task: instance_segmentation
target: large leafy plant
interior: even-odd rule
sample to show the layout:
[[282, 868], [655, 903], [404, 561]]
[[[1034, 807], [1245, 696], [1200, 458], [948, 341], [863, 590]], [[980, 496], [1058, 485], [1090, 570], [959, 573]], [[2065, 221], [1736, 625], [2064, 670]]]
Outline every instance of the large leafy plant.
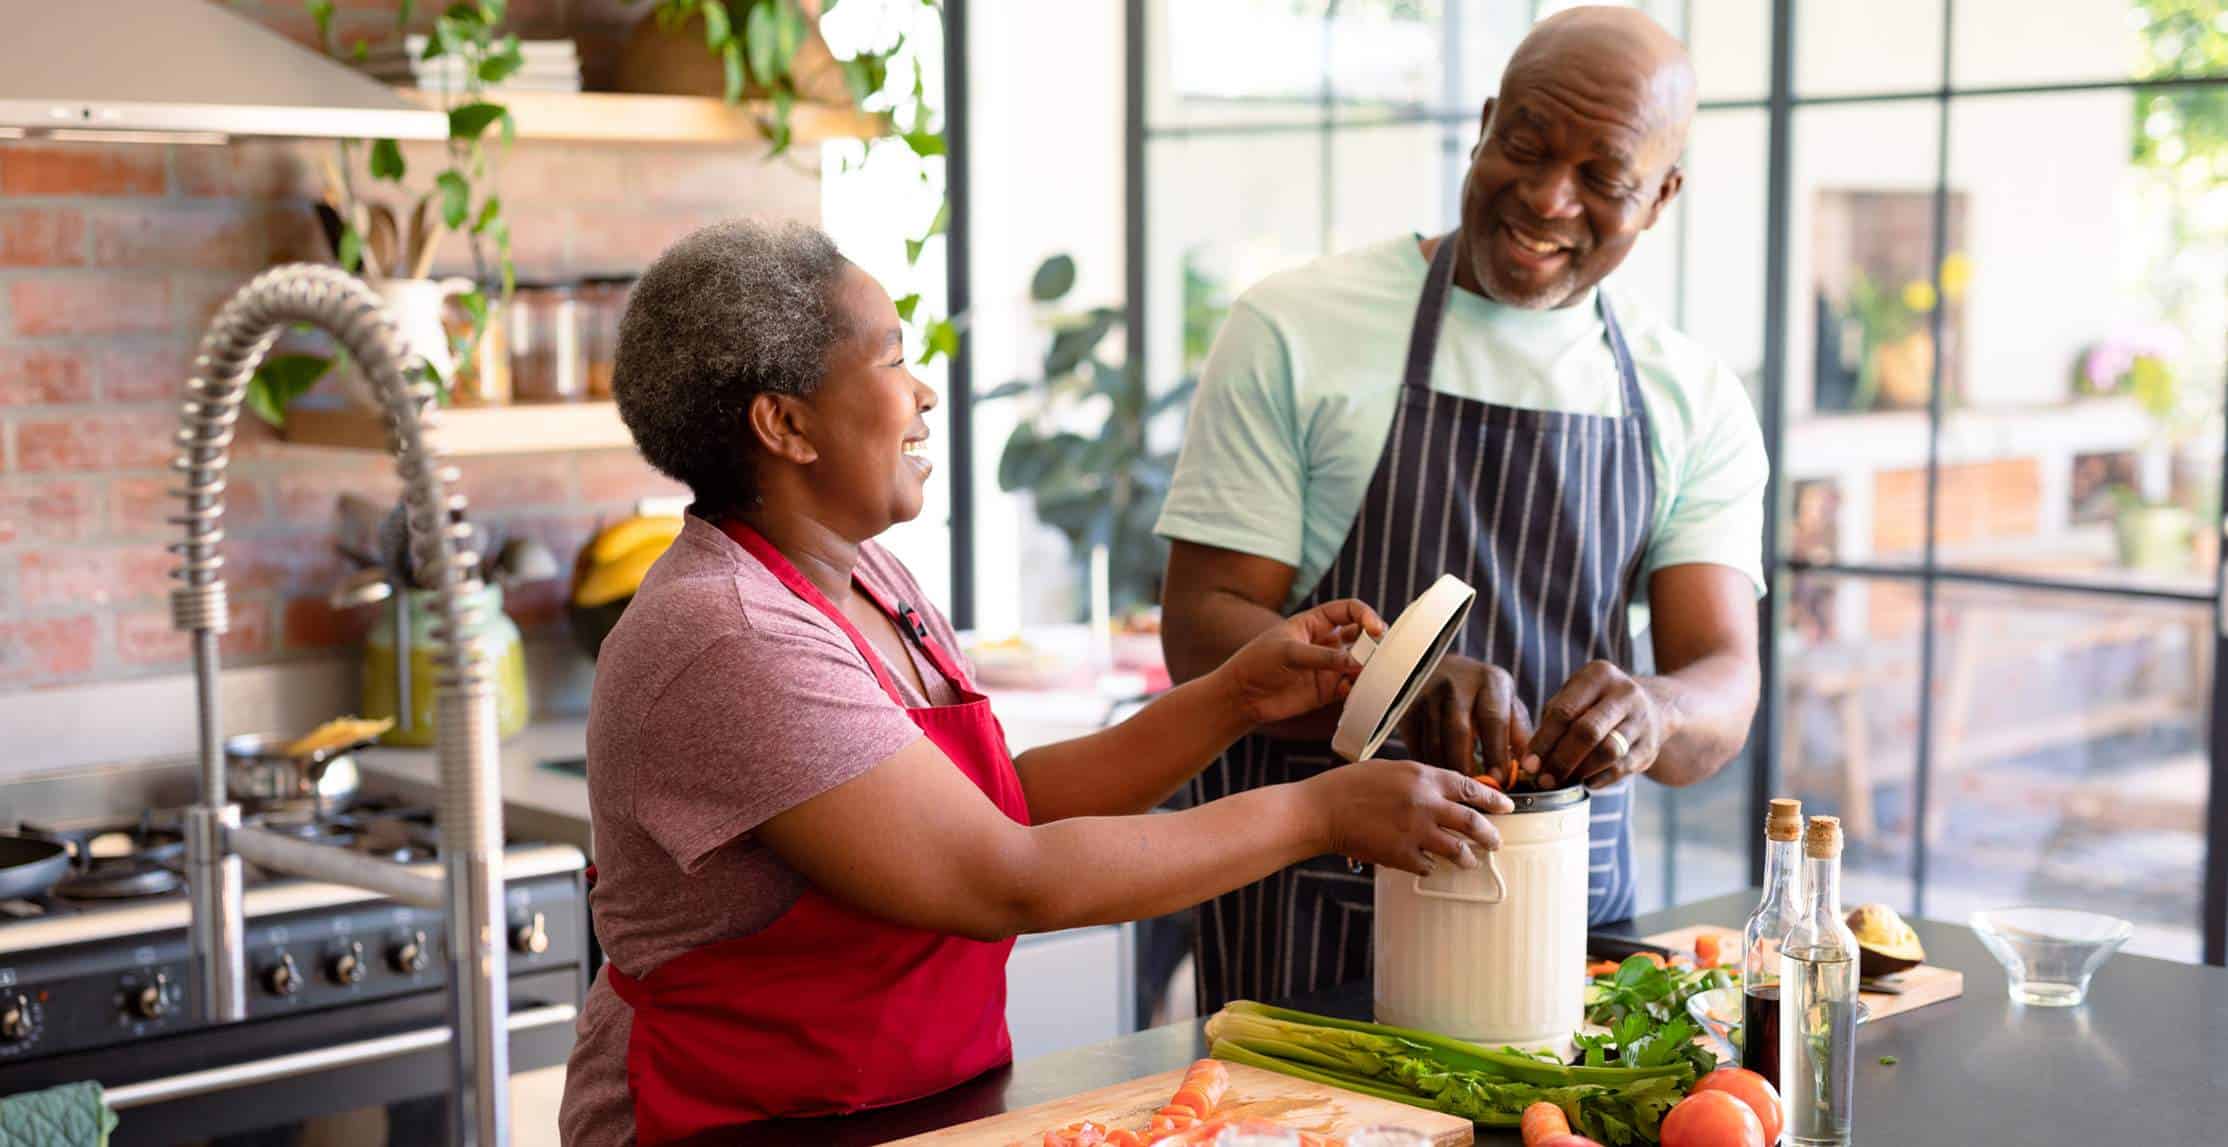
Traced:
[[[483, 287], [493, 285], [506, 303], [516, 287], [510, 235], [491, 169], [490, 135], [507, 145], [515, 139], [515, 123], [507, 107], [486, 97], [489, 89], [514, 75], [524, 64], [518, 37], [502, 30], [507, 0], [451, 3], [432, 23], [422, 58], [454, 57], [462, 63], [463, 86], [442, 92], [448, 124], [444, 166], [433, 175], [430, 188], [417, 195], [412, 217], [425, 217], [430, 209], [442, 226], [465, 237], [479, 289], [457, 299], [472, 321], [455, 360], [469, 370], [490, 320], [491, 306]], [[269, 357], [251, 380], [246, 399], [249, 408], [273, 425], [283, 425], [286, 407], [320, 381], [340, 357], [290, 352]], [[337, 170], [340, 228], [335, 256], [344, 270], [362, 274], [367, 240], [356, 179], [358, 141], [340, 140]], [[373, 182], [405, 188], [408, 169], [401, 147], [393, 138], [369, 141], [365, 167]], [[357, 63], [368, 56], [369, 46], [359, 38], [344, 51], [333, 39], [334, 0], [304, 0], [327, 54]], [[415, 0], [402, 0], [395, 17], [398, 36], [408, 29], [416, 14]], [[445, 396], [452, 380], [434, 379]]]
[[[1107, 549], [1110, 605], [1119, 612], [1156, 603], [1166, 550], [1152, 530], [1168, 490], [1176, 458], [1173, 449], [1156, 449], [1148, 432], [1156, 419], [1181, 409], [1196, 388], [1196, 378], [1184, 377], [1163, 393], [1152, 394], [1134, 347], [1119, 361], [1101, 353], [1109, 336], [1125, 329], [1121, 310], [1106, 306], [1061, 310], [1056, 307], [1075, 287], [1076, 267], [1072, 257], [1057, 254], [1040, 265], [1032, 277], [1031, 298], [1051, 309], [1051, 341], [1043, 357], [1041, 377], [1009, 382], [980, 395], [981, 401], [1021, 400], [1027, 407], [1002, 449], [996, 478], [1002, 491], [1030, 493], [1037, 518], [1061, 532], [1079, 559], [1100, 545]], [[1221, 313], [1212, 306], [1211, 282], [1187, 265], [1186, 343], [1203, 349]]]

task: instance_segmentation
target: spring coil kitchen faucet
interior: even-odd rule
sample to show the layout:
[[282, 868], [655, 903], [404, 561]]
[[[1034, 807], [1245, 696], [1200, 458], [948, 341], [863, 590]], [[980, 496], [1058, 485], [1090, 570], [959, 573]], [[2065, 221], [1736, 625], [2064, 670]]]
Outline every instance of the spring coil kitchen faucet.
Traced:
[[[272, 268], [250, 281], [220, 309], [204, 336], [185, 395], [172, 468], [179, 473], [183, 539], [168, 547], [180, 557], [171, 596], [173, 626], [190, 635], [198, 704], [200, 798], [185, 814], [192, 950], [200, 1004], [210, 1021], [237, 1021], [246, 1018], [242, 859], [271, 870], [367, 888], [402, 901], [447, 909], [451, 1013], [458, 1028], [452, 1047], [454, 1140], [483, 1147], [507, 1145], [508, 1036], [496, 713], [489, 658], [480, 639], [478, 556], [471, 550], [457, 470], [444, 462], [434, 439], [437, 393], [374, 291], [335, 267], [296, 264]], [[436, 588], [437, 756], [441, 789], [438, 823], [445, 875], [437, 881], [391, 861], [241, 825], [239, 805], [228, 801], [219, 697], [218, 640], [230, 621], [220, 545], [227, 463], [248, 380], [280, 333], [294, 323], [314, 326], [334, 337], [370, 384], [384, 412], [407, 507], [410, 560]]]

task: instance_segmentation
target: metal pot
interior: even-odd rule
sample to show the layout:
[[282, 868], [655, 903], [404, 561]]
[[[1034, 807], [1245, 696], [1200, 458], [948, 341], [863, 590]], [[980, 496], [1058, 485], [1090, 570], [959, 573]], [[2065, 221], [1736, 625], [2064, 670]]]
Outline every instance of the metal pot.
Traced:
[[264, 812], [297, 807], [326, 812], [342, 810], [352, 804], [360, 789], [360, 772], [350, 753], [358, 746], [347, 746], [324, 752], [296, 756], [286, 751], [288, 738], [263, 734], [243, 734], [226, 739], [228, 793], [249, 811]]

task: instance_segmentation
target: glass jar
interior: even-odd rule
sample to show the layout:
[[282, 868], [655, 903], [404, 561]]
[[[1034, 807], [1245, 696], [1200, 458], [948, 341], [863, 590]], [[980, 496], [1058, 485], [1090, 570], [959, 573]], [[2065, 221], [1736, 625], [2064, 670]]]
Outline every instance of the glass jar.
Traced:
[[580, 335], [579, 306], [574, 287], [555, 285], [521, 285], [512, 298], [509, 323], [512, 396], [516, 402], [568, 402], [584, 400], [587, 393]]
[[601, 401], [612, 399], [612, 382], [618, 349], [620, 325], [634, 280], [630, 278], [588, 279], [579, 288], [577, 295], [588, 399]]
[[476, 346], [472, 338], [472, 315], [451, 298], [441, 312], [441, 324], [448, 334], [448, 353], [441, 360], [448, 373], [448, 401], [457, 405], [503, 405], [510, 400], [510, 324], [506, 319], [501, 293], [483, 286], [480, 293], [488, 302], [488, 325], [481, 330]]
[[[437, 657], [442, 645], [433, 638], [437, 621], [436, 590], [414, 590], [399, 602], [391, 599], [367, 632], [363, 651], [362, 712], [368, 718], [395, 717], [397, 726], [381, 738], [384, 745], [423, 747], [435, 744]], [[530, 717], [523, 644], [519, 626], [504, 612], [502, 588], [488, 583], [470, 601], [479, 611], [480, 637], [493, 668], [499, 736], [507, 739], [523, 729]], [[406, 610], [409, 707], [407, 717], [397, 705], [399, 669], [393, 611]]]

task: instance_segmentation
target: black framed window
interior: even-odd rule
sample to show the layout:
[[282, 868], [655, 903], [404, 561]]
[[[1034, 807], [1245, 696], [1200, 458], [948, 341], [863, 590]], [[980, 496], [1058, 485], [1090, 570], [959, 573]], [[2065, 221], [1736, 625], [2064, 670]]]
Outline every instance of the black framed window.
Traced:
[[[1953, 920], [1980, 906], [2035, 900], [2113, 910], [2138, 923], [2137, 949], [2180, 959], [2228, 957], [2228, 807], [2215, 706], [2228, 302], [2228, 3], [2201, 0], [1993, 0], [1663, 0], [1638, 4], [1688, 42], [1703, 86], [1683, 197], [1610, 283], [1702, 342], [1749, 382], [1775, 458], [1766, 690], [1750, 752], [1708, 783], [1681, 791], [1649, 786], [1641, 806], [1644, 908], [1746, 886], [1754, 870], [1762, 797], [1789, 791], [1851, 823], [1850, 880], [1857, 895]], [[1130, 304], [1156, 384], [1182, 376], [1202, 349], [1200, 300], [1225, 300], [1262, 275], [1329, 250], [1449, 226], [1479, 107], [1529, 23], [1564, 4], [1445, 0], [1132, 0]]]

